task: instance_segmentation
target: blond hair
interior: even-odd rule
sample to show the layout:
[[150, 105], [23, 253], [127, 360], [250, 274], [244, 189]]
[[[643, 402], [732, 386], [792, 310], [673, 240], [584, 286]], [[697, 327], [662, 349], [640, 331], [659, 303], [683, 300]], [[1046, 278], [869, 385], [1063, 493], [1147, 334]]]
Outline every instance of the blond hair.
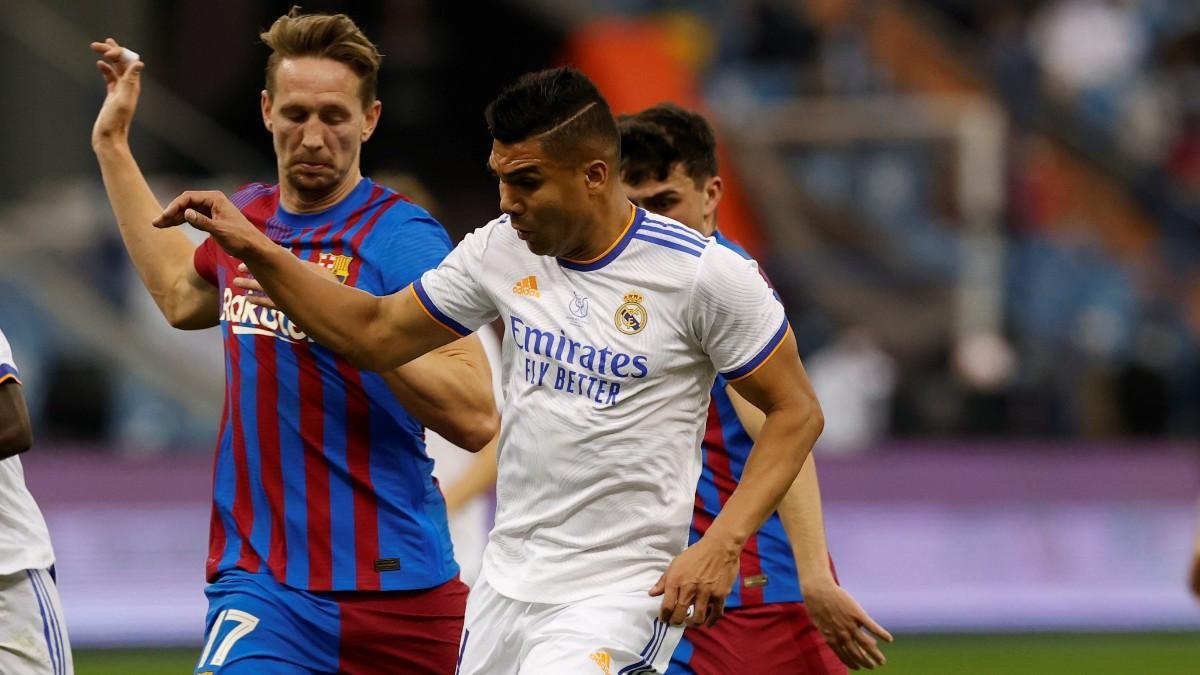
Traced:
[[287, 14], [278, 18], [269, 29], [260, 34], [260, 39], [273, 50], [266, 64], [266, 90], [274, 95], [275, 72], [281, 59], [308, 56], [332, 59], [348, 66], [360, 79], [359, 94], [365, 109], [376, 99], [378, 76], [382, 55], [351, 18], [344, 14], [301, 14], [299, 6], [293, 6]]

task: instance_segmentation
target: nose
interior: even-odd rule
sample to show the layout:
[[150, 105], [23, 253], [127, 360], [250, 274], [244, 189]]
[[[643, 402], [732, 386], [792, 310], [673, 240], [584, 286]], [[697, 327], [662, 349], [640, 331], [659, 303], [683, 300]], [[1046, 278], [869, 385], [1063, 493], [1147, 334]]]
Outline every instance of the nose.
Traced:
[[525, 208], [522, 202], [514, 197], [512, 190], [508, 189], [501, 182], [500, 189], [500, 208], [503, 213], [512, 216], [518, 216], [524, 213]]
[[303, 127], [301, 143], [304, 148], [309, 151], [316, 151], [324, 148], [324, 125], [315, 117], [309, 120]]

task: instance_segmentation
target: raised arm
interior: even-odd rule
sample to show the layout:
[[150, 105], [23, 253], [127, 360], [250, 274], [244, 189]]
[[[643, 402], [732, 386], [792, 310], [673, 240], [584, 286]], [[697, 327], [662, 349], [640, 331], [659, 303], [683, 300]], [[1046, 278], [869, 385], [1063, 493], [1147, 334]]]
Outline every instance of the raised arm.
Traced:
[[766, 415], [748, 459], [739, 484], [703, 537], [674, 560], [651, 594], [664, 596], [662, 615], [664, 621], [679, 625], [686, 618], [689, 605], [694, 605], [694, 612], [687, 620], [692, 626], [712, 622], [723, 613], [724, 603], [736, 576], [738, 558], [747, 539], [761, 527], [793, 483], [823, 426], [821, 411], [798, 355], [794, 337], [789, 330], [775, 352], [755, 370], [732, 384], [737, 392]]
[[[386, 297], [377, 297], [310, 272], [296, 256], [276, 244], [251, 224], [221, 191], [183, 192], [154, 221], [155, 227], [168, 228], [187, 222], [210, 235], [230, 255], [242, 261], [254, 279], [236, 279], [235, 286], [252, 289], [256, 281], [280, 309], [314, 339], [344, 357], [357, 367], [368, 370], [383, 371], [395, 368], [429, 351], [447, 344], [461, 336], [433, 317], [417, 298], [411, 286]], [[247, 296], [257, 304], [266, 304], [256, 296]]]
[[[791, 545], [806, 606], [815, 626], [821, 631], [829, 645], [848, 667], [873, 669], [886, 663], [886, 659], [872, 636], [862, 631], [863, 627], [888, 642], [892, 642], [892, 636], [874, 621], [848, 592], [838, 585], [832, 573], [824, 530], [820, 490], [815, 458], [809, 455], [795, 481], [784, 496], [777, 510]], [[731, 387], [726, 387], [726, 391], [743, 426], [752, 440], [757, 440], [765, 415], [743, 398]]]
[[142, 281], [166, 319], [173, 326], [184, 329], [206, 328], [218, 324], [218, 290], [198, 275], [193, 264], [194, 245], [183, 232], [177, 230], [159, 231], [150, 224], [163, 211], [135, 161], [129, 143], [129, 133], [140, 91], [140, 76], [144, 66], [140, 60], [131, 64], [121, 61], [122, 47], [109, 37], [104, 43], [94, 42], [90, 48], [103, 58], [97, 64], [106, 84], [106, 97], [93, 127], [92, 146], [98, 161], [107, 194], [126, 248]]

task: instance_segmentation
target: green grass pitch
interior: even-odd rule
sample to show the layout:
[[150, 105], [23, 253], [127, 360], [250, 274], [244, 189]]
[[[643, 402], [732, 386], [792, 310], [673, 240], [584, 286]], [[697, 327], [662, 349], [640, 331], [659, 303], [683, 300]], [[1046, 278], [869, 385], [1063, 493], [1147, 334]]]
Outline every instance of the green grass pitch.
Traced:
[[[1200, 675], [1200, 633], [1181, 633], [916, 635], [898, 635], [896, 644], [886, 647], [889, 663], [879, 673], [889, 675]], [[166, 675], [191, 673], [199, 654], [197, 649], [136, 650], [75, 650], [76, 675]]]

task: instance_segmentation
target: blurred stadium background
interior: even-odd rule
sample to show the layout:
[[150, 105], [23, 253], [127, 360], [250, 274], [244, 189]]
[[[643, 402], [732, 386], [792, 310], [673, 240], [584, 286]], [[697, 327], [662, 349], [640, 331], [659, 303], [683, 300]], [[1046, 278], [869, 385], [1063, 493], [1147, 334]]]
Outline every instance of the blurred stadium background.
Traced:
[[[829, 423], [819, 449], [829, 544], [843, 584], [898, 638], [886, 669], [895, 673], [1200, 673], [1200, 607], [1184, 588], [1200, 483], [1200, 4], [1190, 0], [513, 0], [502, 2], [369, 1], [304, 3], [305, 10], [349, 12], [386, 53], [380, 81], [384, 118], [363, 159], [369, 175], [399, 187], [440, 217], [456, 240], [497, 213], [496, 189], [484, 165], [490, 141], [480, 112], [501, 86], [527, 70], [570, 61], [591, 74], [620, 113], [670, 99], [711, 113], [724, 143], [722, 173], [730, 184], [720, 224], [764, 263], [785, 301]], [[223, 370], [217, 334], [173, 332], [160, 318], [124, 255], [88, 144], [91, 122], [104, 94], [87, 42], [112, 35], [143, 54], [147, 81], [134, 135], [134, 150], [163, 200], [186, 188], [231, 188], [250, 180], [274, 180], [271, 149], [256, 107], [266, 52], [255, 36], [290, 4], [233, 0], [27, 0], [7, 7], [0, 31], [7, 97], [0, 111], [8, 160], [0, 165], [0, 316], [22, 371], [39, 438], [25, 469], [55, 538], [62, 595], [80, 673], [188, 673], [201, 641], [211, 450], [219, 415]]]

